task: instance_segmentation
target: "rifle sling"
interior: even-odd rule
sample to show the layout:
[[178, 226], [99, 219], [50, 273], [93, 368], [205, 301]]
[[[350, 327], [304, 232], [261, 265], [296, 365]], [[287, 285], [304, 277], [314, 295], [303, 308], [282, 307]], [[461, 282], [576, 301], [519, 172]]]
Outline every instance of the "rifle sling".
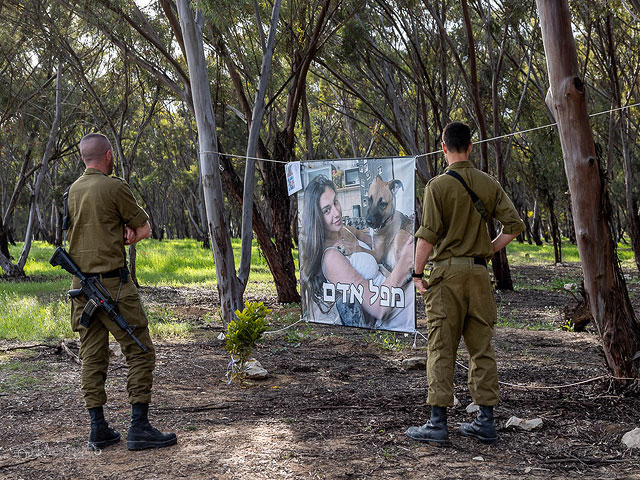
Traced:
[[470, 196], [474, 206], [479, 213], [486, 222], [490, 217], [484, 205], [477, 195], [467, 184], [464, 180], [458, 173], [453, 170], [447, 170], [446, 174], [458, 180], [466, 190]]

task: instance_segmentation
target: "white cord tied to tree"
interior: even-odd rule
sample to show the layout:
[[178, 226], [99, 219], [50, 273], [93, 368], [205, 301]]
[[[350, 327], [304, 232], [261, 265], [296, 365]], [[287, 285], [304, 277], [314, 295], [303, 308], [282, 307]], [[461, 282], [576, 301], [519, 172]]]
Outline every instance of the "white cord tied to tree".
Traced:
[[[329, 158], [309, 160], [314, 162], [340, 160], [365, 160], [382, 159], [409, 158], [413, 157], [418, 158], [430, 156], [444, 152], [440, 149], [426, 153], [420, 154], [413, 156], [407, 156], [391, 155], [383, 157], [360, 157], [333, 159]], [[485, 139], [477, 140], [474, 144], [479, 144], [498, 140], [539, 130], [556, 126], [557, 122], [552, 123], [523, 130]], [[200, 154], [213, 154], [247, 160], [255, 160], [267, 162], [287, 164], [292, 162], [286, 161], [253, 157], [242, 155], [231, 154], [213, 151], [201, 151]], [[618, 111], [640, 106], [640, 102], [634, 104], [618, 107], [588, 115], [594, 117]], [[220, 165], [220, 169], [222, 172], [225, 168]]]

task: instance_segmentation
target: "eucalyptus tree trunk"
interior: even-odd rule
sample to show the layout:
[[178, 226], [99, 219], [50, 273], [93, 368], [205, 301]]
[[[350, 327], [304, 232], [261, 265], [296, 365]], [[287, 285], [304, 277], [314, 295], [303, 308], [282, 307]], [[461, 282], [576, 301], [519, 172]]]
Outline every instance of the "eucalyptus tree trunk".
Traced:
[[[275, 0], [273, 8], [269, 34], [266, 45], [262, 42], [264, 48], [259, 82], [254, 103], [247, 146], [247, 156], [245, 168], [242, 216], [241, 253], [241, 262], [238, 277], [242, 285], [246, 287], [250, 270], [252, 243], [252, 218], [255, 177], [255, 158], [257, 153], [261, 127], [265, 109], [264, 101], [272, 62], [274, 44], [278, 22], [281, 0]], [[258, 31], [262, 32], [262, 26], [257, 12]]]
[[189, 0], [178, 0], [177, 4], [180, 24], [183, 36], [192, 91], [192, 97], [198, 133], [199, 158], [208, 227], [216, 267], [217, 287], [220, 299], [223, 319], [225, 325], [234, 319], [234, 311], [242, 307], [242, 287], [236, 275], [234, 257], [224, 210], [224, 199], [220, 175], [215, 118], [209, 87], [202, 33], [203, 19], [199, 10], [194, 14], [189, 5]]
[[28, 222], [25, 235], [25, 239], [22, 252], [16, 266], [19, 270], [23, 270], [29, 254], [33, 237], [33, 230], [35, 222], [36, 210], [38, 205], [39, 195], [43, 181], [47, 173], [49, 160], [56, 142], [61, 117], [62, 107], [61, 89], [62, 73], [61, 63], [59, 61], [57, 70], [55, 104], [55, 112], [48, 140], [42, 158], [40, 167], [33, 190]]
[[[488, 138], [484, 109], [483, 111], [479, 89], [479, 84], [478, 80], [475, 42], [469, 13], [467, 0], [461, 0], [464, 22], [468, 40], [469, 48], [469, 67], [470, 71], [469, 80], [471, 93], [482, 140]], [[492, 267], [496, 282], [496, 288], [500, 290], [513, 290], [513, 283], [510, 272], [506, 251], [504, 248], [494, 254], [492, 261]], [[481, 155], [481, 170], [488, 173], [488, 153], [487, 142], [483, 141], [480, 145]], [[495, 238], [498, 234], [493, 219], [486, 224], [491, 238]], [[500, 148], [497, 149], [497, 166], [498, 172], [501, 172], [502, 166], [502, 153]], [[498, 178], [501, 182], [505, 181]]]
[[541, 223], [540, 208], [537, 200], [534, 200], [533, 220], [532, 231], [532, 236], [534, 241], [537, 246], [542, 246], [543, 242], [541, 236]]
[[6, 234], [4, 225], [1, 218], [0, 219], [0, 254], [4, 255], [7, 260], [10, 256], [10, 253], [8, 249], [8, 239]]
[[[627, 211], [627, 220], [630, 239], [637, 269], [640, 270], [640, 218], [637, 211], [637, 203], [633, 193], [633, 172], [630, 152], [629, 148], [628, 127], [628, 111], [621, 111], [618, 123], [623, 156], [623, 166], [625, 186], [625, 196]], [[612, 15], [608, 14], [606, 22], [606, 27], [609, 58], [611, 67], [609, 73], [612, 86], [615, 103], [615, 107], [619, 108], [622, 107], [622, 96], [619, 82], [617, 53], [615, 46], [614, 32]], [[612, 146], [614, 143], [614, 138], [609, 138]], [[615, 116], [611, 113], [611, 121]]]
[[612, 374], [620, 378], [638, 378], [640, 354], [640, 326], [632, 307], [617, 256], [616, 245], [613, 241], [611, 232], [612, 210], [604, 176], [596, 152], [586, 104], [586, 91], [584, 82], [578, 75], [579, 70], [575, 42], [573, 36], [568, 0], [537, 0], [552, 97], [552, 109], [557, 120], [570, 194], [577, 241], [584, 277], [584, 286], [590, 309], [602, 339], [604, 357]]

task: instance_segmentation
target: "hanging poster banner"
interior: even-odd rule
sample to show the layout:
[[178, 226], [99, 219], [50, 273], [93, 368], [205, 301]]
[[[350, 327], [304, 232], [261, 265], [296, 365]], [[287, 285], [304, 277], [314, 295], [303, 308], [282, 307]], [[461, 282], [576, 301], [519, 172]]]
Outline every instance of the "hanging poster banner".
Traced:
[[293, 161], [295, 162], [290, 162], [285, 165], [286, 178], [287, 182], [288, 195], [290, 196], [295, 193], [302, 189], [302, 184], [300, 172], [301, 170], [301, 166], [299, 161]]
[[415, 157], [358, 159], [301, 162], [302, 191], [298, 192], [299, 256], [303, 318], [311, 322], [404, 332], [415, 332], [415, 290], [411, 277], [414, 253], [415, 185]]

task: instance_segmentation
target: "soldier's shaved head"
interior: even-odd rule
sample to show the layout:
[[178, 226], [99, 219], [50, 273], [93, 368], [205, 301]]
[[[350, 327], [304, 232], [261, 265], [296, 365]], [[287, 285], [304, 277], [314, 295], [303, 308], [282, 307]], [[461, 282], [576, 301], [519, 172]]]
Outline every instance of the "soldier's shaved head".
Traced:
[[83, 137], [80, 142], [80, 153], [85, 164], [101, 162], [105, 159], [105, 155], [107, 151], [111, 150], [111, 145], [106, 136], [96, 133], [92, 133]]

